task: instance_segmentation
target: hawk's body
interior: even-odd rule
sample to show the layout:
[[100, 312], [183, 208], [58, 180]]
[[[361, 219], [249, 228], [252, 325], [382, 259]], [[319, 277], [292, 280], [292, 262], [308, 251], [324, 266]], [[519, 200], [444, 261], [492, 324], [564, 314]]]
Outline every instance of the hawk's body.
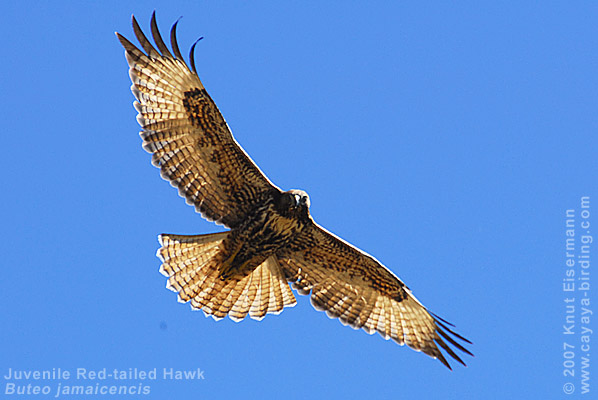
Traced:
[[177, 45], [175, 25], [171, 32], [172, 53], [162, 40], [153, 15], [151, 27], [156, 49], [145, 36], [133, 17], [133, 26], [144, 53], [117, 33], [125, 49], [135, 96], [144, 149], [153, 154], [152, 163], [161, 169], [161, 174], [206, 218], [228, 227], [230, 231], [205, 235], [160, 235], [161, 249], [157, 252], [163, 263], [160, 271], [169, 277], [167, 286], [178, 293], [180, 301], [187, 302], [217, 319], [228, 315], [235, 320], [251, 317], [259, 320], [269, 313], [277, 313], [296, 303], [288, 282], [301, 294], [310, 294], [313, 306], [355, 328], [363, 328], [369, 333], [378, 332], [386, 339], [392, 339], [438, 359], [450, 368], [438, 346], [459, 362], [464, 363], [444, 340], [466, 353], [471, 354], [450, 335], [469, 342], [451, 330], [445, 321], [427, 311], [396, 276], [374, 258], [333, 235], [315, 223], [309, 213], [309, 199], [305, 191], [293, 190], [284, 192], [270, 182], [234, 139], [224, 119], [203, 86], [196, 72], [191, 48], [191, 70], [185, 63]]

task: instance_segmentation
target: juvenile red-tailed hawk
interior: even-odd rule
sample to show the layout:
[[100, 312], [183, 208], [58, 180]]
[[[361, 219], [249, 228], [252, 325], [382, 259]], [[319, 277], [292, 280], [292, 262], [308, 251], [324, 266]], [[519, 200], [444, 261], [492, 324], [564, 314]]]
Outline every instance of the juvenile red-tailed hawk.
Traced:
[[375, 332], [440, 360], [446, 367], [451, 368], [440, 348], [457, 361], [465, 365], [449, 344], [468, 354], [473, 355], [452, 337], [471, 343], [451, 329], [448, 322], [428, 311], [412, 294], [402, 281], [373, 257], [337, 237], [314, 222], [309, 212], [310, 203], [308, 195], [300, 190], [283, 191], [270, 182], [234, 139], [227, 124], [197, 75], [194, 59], [194, 43], [190, 52], [190, 69], [181, 55], [176, 38], [176, 22], [171, 31], [172, 53], [161, 38], [154, 14], [151, 20], [151, 29], [156, 48], [148, 40], [133, 17], [133, 29], [143, 51], [117, 33], [118, 38], [125, 48], [135, 101], [144, 149], [152, 154], [152, 163], [161, 169], [161, 174], [205, 218], [230, 228], [227, 232], [199, 235], [161, 234], [158, 255], [162, 261], [161, 272], [168, 277], [168, 287], [178, 293], [178, 298], [218, 320], [227, 315], [236, 321], [249, 317], [260, 320], [268, 313], [276, 314], [297, 303], [288, 283], [300, 294], [311, 294], [312, 306], [356, 329], [361, 328], [371, 334]]

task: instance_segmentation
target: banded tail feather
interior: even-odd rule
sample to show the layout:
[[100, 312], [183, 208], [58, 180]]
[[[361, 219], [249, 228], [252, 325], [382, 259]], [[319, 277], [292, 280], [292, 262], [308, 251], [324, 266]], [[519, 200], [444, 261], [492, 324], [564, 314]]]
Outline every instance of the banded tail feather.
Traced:
[[156, 254], [162, 261], [160, 272], [168, 278], [167, 287], [178, 294], [178, 300], [184, 303], [189, 302], [193, 308], [201, 309], [206, 316], [211, 316], [218, 321], [228, 315], [233, 321], [240, 321], [248, 315], [253, 319], [262, 320], [268, 313], [277, 314], [287, 307], [296, 305], [296, 300], [283, 273], [280, 265], [275, 256], [269, 257], [252, 272], [244, 277], [221, 278], [220, 269], [222, 262], [220, 246], [230, 232], [200, 235], [185, 235], [163, 234], [159, 236], [161, 247]]

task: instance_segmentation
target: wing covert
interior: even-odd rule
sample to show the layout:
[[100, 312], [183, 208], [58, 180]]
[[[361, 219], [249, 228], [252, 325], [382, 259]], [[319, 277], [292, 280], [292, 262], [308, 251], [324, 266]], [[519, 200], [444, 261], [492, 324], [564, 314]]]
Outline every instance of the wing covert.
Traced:
[[181, 56], [176, 37], [176, 22], [171, 31], [172, 54], [159, 33], [154, 13], [151, 20], [151, 31], [157, 50], [143, 33], [134, 16], [132, 20], [134, 31], [143, 51], [117, 33], [118, 38], [125, 49], [126, 58], [130, 68], [129, 73], [132, 83], [131, 89], [137, 100], [133, 103], [138, 113], [137, 119], [142, 129], [140, 133], [144, 149], [152, 154], [152, 164], [160, 168], [162, 177], [178, 189], [181, 196], [207, 219], [233, 228], [242, 221], [256, 203], [270, 192], [279, 189], [270, 182], [235, 140], [225, 120], [204, 87], [195, 71], [194, 59], [191, 55], [191, 70]]

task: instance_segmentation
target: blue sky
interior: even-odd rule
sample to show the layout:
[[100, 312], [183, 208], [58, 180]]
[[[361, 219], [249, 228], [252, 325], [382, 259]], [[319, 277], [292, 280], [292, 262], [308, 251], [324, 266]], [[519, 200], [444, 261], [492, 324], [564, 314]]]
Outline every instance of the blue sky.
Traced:
[[[3, 54], [0, 64], [0, 97], [3, 155], [0, 246], [3, 275], [0, 321], [0, 371], [53, 369], [202, 369], [205, 380], [147, 382], [152, 392], [136, 398], [265, 398], [284, 395], [290, 398], [520, 398], [564, 398], [563, 385], [572, 382], [576, 390], [570, 398], [581, 397], [581, 308], [576, 299], [575, 335], [562, 335], [566, 312], [562, 283], [565, 276], [565, 211], [575, 209], [576, 251], [580, 251], [581, 195], [598, 201], [596, 156], [598, 152], [598, 5], [592, 2], [461, 2], [457, 5], [446, 2], [180, 2], [22, 2], [3, 3], [0, 14]], [[160, 176], [141, 147], [125, 57], [113, 31], [133, 37], [129, 16], [134, 12], [146, 31], [154, 8], [164, 33], [180, 15], [179, 41], [184, 54], [196, 38], [204, 36], [195, 53], [199, 74], [242, 146], [274, 183], [284, 189], [301, 188], [310, 193], [312, 215], [323, 226], [373, 255], [401, 277], [428, 308], [457, 325], [457, 330], [474, 342], [467, 369], [456, 364], [452, 373], [437, 361], [383, 339], [352, 330], [314, 310], [306, 297], [298, 296], [298, 306], [260, 321], [214, 321], [176, 302], [176, 295], [166, 289], [156, 255], [158, 233], [208, 233], [222, 229], [201, 219]], [[563, 377], [563, 342], [574, 344], [574, 378]], [[58, 382], [26, 380], [16, 384], [50, 385], [54, 391]], [[2, 378], [2, 394], [9, 381]]]

